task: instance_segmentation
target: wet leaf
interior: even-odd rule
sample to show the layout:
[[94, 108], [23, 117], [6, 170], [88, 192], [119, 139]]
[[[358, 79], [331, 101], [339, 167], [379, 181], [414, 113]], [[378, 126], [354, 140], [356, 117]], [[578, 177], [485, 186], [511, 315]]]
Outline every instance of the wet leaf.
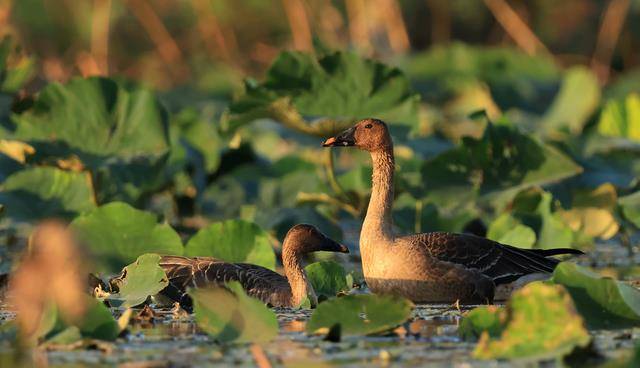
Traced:
[[163, 268], [159, 266], [160, 256], [156, 254], [145, 254], [138, 257], [136, 261], [126, 267], [118, 278], [111, 280], [111, 286], [116, 285], [118, 289], [118, 294], [112, 295], [109, 298], [123, 303], [119, 306], [124, 308], [137, 306], [145, 301], [147, 297], [156, 294], [165, 288], [168, 284], [168, 280]]
[[320, 303], [307, 324], [307, 333], [313, 333], [321, 329], [331, 329], [334, 325], [339, 324], [343, 335], [350, 335], [371, 334], [389, 330], [409, 319], [413, 304], [406, 299], [387, 295], [362, 294], [360, 295], [349, 295]]
[[522, 224], [517, 220], [508, 214], [503, 214], [494, 220], [489, 226], [487, 234], [487, 238], [494, 240], [503, 244], [507, 244], [522, 248], [532, 248], [536, 241], [536, 233], [529, 227]]
[[193, 298], [195, 317], [198, 327], [220, 342], [235, 342], [239, 343], [252, 342], [266, 342], [272, 340], [278, 334], [278, 322], [275, 314], [259, 300], [247, 296], [239, 282], [232, 282], [227, 284], [226, 288], [219, 287], [207, 289], [191, 289], [188, 294]]
[[229, 262], [236, 262], [249, 263], [275, 270], [275, 255], [270, 242], [268, 234], [257, 225], [253, 223], [241, 220], [229, 220], [212, 224], [207, 227], [200, 230], [190, 239], [185, 248], [185, 255], [190, 256], [197, 256], [214, 257]]
[[327, 298], [335, 297], [339, 292], [351, 290], [351, 286], [347, 282], [347, 274], [343, 267], [338, 263], [334, 261], [323, 261], [310, 264], [305, 267], [305, 271], [307, 275], [308, 279], [312, 286], [318, 297], [323, 296]]
[[0, 202], [5, 208], [6, 216], [15, 221], [31, 222], [47, 218], [61, 218], [70, 219], [81, 213], [89, 211], [95, 207], [90, 180], [84, 173], [69, 172], [49, 167], [36, 167], [22, 170], [15, 173], [7, 178], [2, 185], [2, 190], [0, 194]]
[[102, 206], [90, 212], [75, 219], [71, 224], [71, 228], [94, 255], [101, 271], [117, 272], [130, 263], [134, 262], [138, 256], [147, 253], [151, 253], [181, 255], [183, 251], [182, 243], [177, 233], [168, 224], [158, 224], [156, 215], [136, 209], [123, 202], [114, 202]]
[[[573, 351], [577, 347], [584, 347], [590, 342], [591, 338], [584, 326], [583, 320], [576, 311], [570, 296], [563, 287], [536, 282], [528, 285], [513, 294], [505, 308], [499, 312], [499, 318], [502, 324], [502, 331], [498, 337], [492, 337], [488, 331], [483, 332], [473, 354], [476, 358], [485, 359], [518, 359], [537, 360], [566, 355]], [[485, 324], [495, 334], [497, 330], [494, 319]]]
[[605, 106], [600, 117], [597, 127], [599, 133], [606, 136], [621, 137], [636, 141], [640, 141], [640, 96], [636, 93], [631, 93], [623, 100], [611, 100]]
[[[267, 72], [264, 81], [258, 84], [250, 81], [246, 82], [245, 95], [230, 106], [232, 124], [236, 125], [261, 118], [271, 118], [301, 132], [324, 137], [329, 136], [353, 124], [354, 120], [367, 116], [375, 116], [391, 123], [395, 122], [413, 125], [417, 119], [418, 96], [411, 90], [408, 80], [400, 70], [359, 56], [351, 52], [335, 52], [317, 58], [310, 54], [298, 52], [281, 52]], [[311, 124], [311, 119], [321, 119]]]
[[619, 281], [596, 274], [587, 269], [570, 262], [563, 262], [556, 267], [551, 281], [557, 284], [562, 285], [567, 289], [573, 299], [577, 309], [584, 318], [589, 328], [622, 328], [640, 325], [640, 291]]

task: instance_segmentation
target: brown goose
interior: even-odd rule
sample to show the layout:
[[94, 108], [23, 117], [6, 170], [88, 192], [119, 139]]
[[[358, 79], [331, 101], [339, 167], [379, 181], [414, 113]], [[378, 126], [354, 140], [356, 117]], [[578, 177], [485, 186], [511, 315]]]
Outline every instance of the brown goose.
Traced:
[[283, 243], [282, 254], [285, 277], [264, 267], [243, 263], [230, 263], [208, 257], [196, 257], [192, 258], [177, 256], [163, 256], [159, 264], [164, 269], [169, 280], [169, 285], [160, 294], [180, 303], [187, 310], [191, 310], [191, 300], [186, 293], [187, 287], [204, 287], [212, 285], [221, 285], [230, 281], [238, 281], [249, 295], [275, 307], [297, 307], [308, 296], [313, 308], [317, 303], [317, 298], [312, 286], [307, 279], [302, 263], [302, 258], [305, 254], [317, 251], [326, 251], [348, 253], [348, 248], [327, 237], [314, 226], [306, 224], [298, 224], [291, 228], [286, 235]]
[[447, 302], [480, 303], [493, 302], [497, 286], [504, 285], [508, 288], [515, 281], [523, 282], [527, 279], [535, 279], [552, 272], [559, 261], [548, 256], [563, 254], [584, 254], [576, 249], [521, 249], [472, 235], [441, 232], [427, 233], [399, 236], [394, 234], [391, 215], [394, 192], [393, 186], [394, 166], [393, 143], [385, 123], [376, 119], [366, 119], [359, 122], [353, 127], [334, 137], [327, 139], [322, 145], [326, 147], [342, 147], [353, 146], [369, 152], [373, 161], [372, 193], [360, 235], [360, 249], [365, 280], [373, 292], [401, 295], [417, 302]]

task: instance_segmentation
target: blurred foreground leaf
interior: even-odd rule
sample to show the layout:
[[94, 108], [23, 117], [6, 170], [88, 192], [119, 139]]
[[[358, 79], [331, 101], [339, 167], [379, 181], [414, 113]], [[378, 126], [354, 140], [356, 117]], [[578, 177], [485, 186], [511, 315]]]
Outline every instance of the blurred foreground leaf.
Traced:
[[391, 123], [401, 123], [412, 126], [416, 123], [419, 98], [411, 89], [408, 80], [399, 69], [390, 67], [378, 62], [363, 58], [352, 52], [337, 52], [318, 57], [313, 55], [299, 52], [282, 52], [268, 70], [262, 83], [247, 81], [245, 95], [230, 106], [231, 124], [235, 126], [261, 118], [270, 118], [300, 132], [325, 137], [332, 135], [350, 126], [358, 119], [373, 116]]
[[636, 93], [632, 93], [622, 100], [611, 100], [605, 106], [600, 117], [597, 127], [598, 132], [604, 136], [621, 137], [634, 141], [640, 141], [640, 95]]
[[587, 269], [570, 262], [563, 262], [556, 267], [551, 281], [557, 284], [562, 285], [567, 289], [573, 299], [577, 309], [583, 317], [590, 328], [598, 329], [605, 328], [623, 328], [640, 325], [640, 291], [619, 281], [596, 274]]
[[[473, 353], [475, 357], [482, 359], [515, 359], [538, 360], [570, 354], [576, 347], [586, 347], [591, 338], [580, 316], [576, 311], [570, 296], [561, 286], [552, 285], [536, 282], [528, 285], [513, 294], [506, 307], [498, 310], [493, 307], [479, 307], [485, 311], [470, 313], [470, 318], [461, 324], [466, 327], [460, 331], [466, 336], [477, 334], [479, 330], [484, 330]], [[496, 326], [499, 320], [501, 327]]]
[[33, 222], [47, 218], [59, 218], [70, 219], [79, 214], [92, 210], [95, 206], [90, 179], [85, 174], [57, 169], [50, 167], [35, 167], [19, 171], [8, 177], [2, 184], [0, 195], [0, 202], [5, 208], [6, 216], [15, 221]]
[[489, 226], [487, 233], [487, 238], [494, 240], [501, 243], [515, 246], [521, 248], [532, 248], [536, 241], [536, 233], [529, 227], [520, 223], [508, 214], [503, 214], [494, 220]]
[[229, 220], [212, 224], [207, 227], [200, 230], [190, 239], [185, 248], [185, 255], [191, 257], [195, 256], [212, 257], [233, 263], [237, 262], [254, 264], [274, 270], [276, 264], [275, 255], [270, 242], [268, 234], [257, 225], [253, 223], [241, 220]]
[[119, 202], [114, 202], [102, 206], [90, 212], [75, 219], [71, 224], [71, 228], [77, 235], [82, 243], [86, 245], [94, 255], [101, 271], [116, 273], [128, 264], [134, 262], [138, 256], [147, 253], [182, 255], [183, 251], [182, 243], [177, 233], [168, 224], [158, 224], [157, 215], [136, 209], [125, 203]]
[[350, 290], [351, 286], [347, 282], [347, 274], [343, 267], [338, 263], [334, 261], [322, 261], [307, 265], [304, 269], [307, 275], [307, 277], [318, 297], [322, 296], [329, 298], [335, 297], [340, 292]]
[[148, 296], [154, 295], [164, 289], [168, 284], [168, 280], [164, 270], [159, 266], [160, 256], [156, 254], [145, 254], [138, 257], [135, 262], [125, 267], [120, 276], [110, 281], [111, 287], [116, 286], [118, 290], [118, 294], [113, 294], [108, 298], [123, 303], [118, 307], [134, 307], [144, 302]]
[[220, 342], [236, 342], [240, 343], [251, 342], [267, 342], [275, 338], [278, 332], [278, 322], [275, 314], [259, 300], [247, 296], [239, 282], [230, 282], [224, 287], [219, 287], [208, 289], [191, 289], [188, 294], [193, 298], [195, 318], [198, 327]]
[[636, 227], [640, 228], [640, 191], [638, 191], [629, 195], [619, 198], [618, 203], [621, 207], [625, 218], [633, 223]]
[[371, 334], [389, 330], [409, 319], [413, 304], [406, 299], [387, 295], [362, 294], [360, 295], [349, 295], [320, 303], [308, 322], [306, 329], [308, 333], [313, 333], [321, 329], [330, 329], [339, 324], [342, 335], [350, 335]]

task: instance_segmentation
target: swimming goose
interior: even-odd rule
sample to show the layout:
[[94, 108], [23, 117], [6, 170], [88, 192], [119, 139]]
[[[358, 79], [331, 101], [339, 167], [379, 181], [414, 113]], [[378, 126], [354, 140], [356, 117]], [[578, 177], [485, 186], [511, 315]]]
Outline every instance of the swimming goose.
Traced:
[[230, 281], [238, 281], [243, 287], [247, 294], [275, 307], [298, 307], [305, 297], [309, 297], [312, 308], [317, 305], [317, 296], [308, 280], [302, 264], [302, 258], [305, 254], [317, 251], [326, 251], [348, 253], [348, 248], [327, 237], [314, 226], [306, 224], [298, 224], [291, 228], [287, 233], [283, 242], [282, 253], [283, 265], [285, 277], [269, 269], [257, 265], [242, 263], [230, 263], [210, 257], [196, 257], [192, 258], [177, 256], [162, 256], [159, 264], [165, 271], [170, 284], [160, 293], [179, 303], [187, 310], [191, 310], [191, 300], [186, 293], [187, 287], [205, 287], [211, 285], [221, 285]]
[[329, 138], [322, 145], [326, 147], [346, 147], [353, 146], [370, 153], [373, 165], [372, 186], [371, 196], [360, 235], [360, 250], [364, 277], [371, 290], [376, 293], [401, 295], [415, 302], [436, 302], [493, 303], [496, 287], [508, 286], [516, 280], [537, 279], [552, 272], [559, 261], [548, 256], [563, 254], [584, 254], [576, 249], [521, 249], [473, 235], [442, 232], [425, 233], [402, 236], [393, 233], [392, 215], [394, 164], [393, 143], [385, 122], [375, 119], [365, 119], [337, 136]]

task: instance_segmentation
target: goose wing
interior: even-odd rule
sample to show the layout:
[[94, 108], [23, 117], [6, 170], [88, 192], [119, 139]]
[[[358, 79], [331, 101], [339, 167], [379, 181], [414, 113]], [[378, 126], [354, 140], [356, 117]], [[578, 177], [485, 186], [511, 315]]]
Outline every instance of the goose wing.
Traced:
[[204, 287], [224, 284], [231, 281], [238, 281], [249, 296], [255, 297], [265, 302], [269, 302], [270, 297], [283, 288], [289, 288], [286, 278], [271, 270], [255, 265], [240, 263], [229, 263], [214, 258], [202, 257], [191, 258], [175, 256], [164, 256], [158, 264], [164, 269], [170, 284], [163, 292], [164, 295], [181, 302], [185, 301], [186, 292], [188, 287]]
[[496, 285], [507, 283], [511, 282], [525, 275], [533, 273], [551, 273], [559, 261], [553, 258], [547, 258], [548, 255], [563, 254], [582, 254], [582, 252], [572, 249], [557, 249], [543, 250], [523, 249], [503, 244], [484, 238], [468, 234], [460, 234], [440, 232], [413, 235], [409, 237], [413, 243], [417, 243], [427, 251], [431, 257], [443, 261], [462, 265], [470, 269], [476, 269], [493, 280]]

